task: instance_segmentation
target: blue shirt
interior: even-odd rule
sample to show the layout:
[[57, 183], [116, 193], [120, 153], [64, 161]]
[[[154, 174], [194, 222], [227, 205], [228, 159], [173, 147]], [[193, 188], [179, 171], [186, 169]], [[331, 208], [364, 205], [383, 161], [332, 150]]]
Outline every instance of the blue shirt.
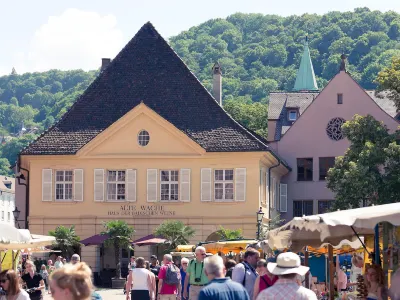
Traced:
[[199, 295], [198, 300], [250, 300], [249, 295], [244, 287], [240, 283], [235, 282], [228, 278], [218, 278], [213, 280], [206, 286], [200, 291]]
[[[181, 281], [182, 295], [184, 290], [184, 285], [186, 274], [186, 273], [183, 269], [183, 268], [180, 269], [181, 277]], [[189, 282], [187, 289], [188, 293], [189, 291], [190, 283]]]

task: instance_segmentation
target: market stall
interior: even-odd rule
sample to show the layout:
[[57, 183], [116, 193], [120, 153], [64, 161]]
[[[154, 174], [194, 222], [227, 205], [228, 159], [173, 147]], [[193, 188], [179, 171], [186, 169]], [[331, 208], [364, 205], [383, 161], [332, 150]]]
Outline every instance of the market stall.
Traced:
[[[328, 244], [328, 252], [330, 272], [329, 278], [333, 278], [333, 254], [334, 246], [339, 246], [346, 239], [349, 243], [360, 241], [363, 247], [367, 249], [363, 241], [361, 241], [361, 235], [375, 235], [375, 261], [380, 263], [379, 234], [379, 228], [377, 225], [383, 222], [389, 223], [395, 226], [400, 226], [400, 203], [389, 204], [339, 211], [311, 216], [297, 217], [283, 226], [267, 233], [267, 240], [268, 246], [272, 249], [290, 249], [297, 252], [302, 250], [306, 246], [310, 246], [316, 248], [320, 248], [323, 244]], [[330, 299], [333, 299], [334, 281], [330, 280], [329, 285], [330, 295]]]

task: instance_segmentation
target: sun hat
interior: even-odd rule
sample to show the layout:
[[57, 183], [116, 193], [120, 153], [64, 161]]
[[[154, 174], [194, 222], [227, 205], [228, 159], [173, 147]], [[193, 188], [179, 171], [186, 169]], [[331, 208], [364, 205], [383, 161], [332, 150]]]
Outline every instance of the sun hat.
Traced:
[[282, 253], [278, 255], [276, 263], [269, 262], [267, 268], [271, 274], [275, 275], [279, 275], [298, 274], [303, 276], [309, 271], [309, 267], [301, 266], [301, 262], [300, 258], [296, 253], [290, 252], [285, 252], [287, 253]]

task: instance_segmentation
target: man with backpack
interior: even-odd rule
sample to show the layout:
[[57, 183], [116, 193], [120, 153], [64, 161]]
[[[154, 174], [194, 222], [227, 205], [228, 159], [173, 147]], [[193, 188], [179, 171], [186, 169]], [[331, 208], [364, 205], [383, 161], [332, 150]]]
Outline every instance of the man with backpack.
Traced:
[[181, 278], [180, 269], [173, 263], [171, 254], [165, 254], [163, 258], [163, 265], [160, 269], [158, 277], [159, 278], [158, 293], [158, 300], [172, 300], [181, 299]]
[[232, 280], [237, 282], [243, 285], [247, 291], [251, 299], [253, 299], [253, 295], [255, 282], [258, 275], [256, 271], [257, 263], [261, 254], [255, 249], [253, 248], [247, 248], [247, 249], [244, 255], [244, 262], [237, 264], [233, 270], [232, 275]]

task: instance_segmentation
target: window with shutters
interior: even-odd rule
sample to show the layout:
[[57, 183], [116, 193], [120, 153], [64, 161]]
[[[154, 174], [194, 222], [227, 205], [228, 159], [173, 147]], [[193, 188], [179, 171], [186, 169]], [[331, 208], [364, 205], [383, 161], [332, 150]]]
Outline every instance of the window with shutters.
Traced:
[[1, 214], [1, 220], [4, 221], [4, 213], [6, 212], [2, 211]]
[[215, 200], [225, 200], [230, 201], [234, 200], [234, 171], [230, 169], [222, 170], [214, 170], [214, 194]]
[[112, 201], [125, 200], [126, 198], [126, 185], [125, 181], [126, 175], [126, 171], [124, 170], [108, 170], [107, 173], [107, 200]]
[[298, 158], [297, 161], [297, 180], [300, 181], [313, 181], [313, 158]]
[[73, 171], [71, 170], [57, 170], [55, 173], [55, 200], [72, 200], [73, 196]]
[[11, 220], [11, 216], [9, 211], [7, 214], [7, 221], [10, 222]]
[[296, 217], [301, 217], [304, 215], [306, 216], [313, 215], [313, 200], [295, 200], [297, 201], [293, 201], [293, 216]]
[[160, 190], [161, 194], [160, 199], [162, 201], [178, 201], [179, 199], [179, 171], [177, 170], [161, 170], [160, 173]]

